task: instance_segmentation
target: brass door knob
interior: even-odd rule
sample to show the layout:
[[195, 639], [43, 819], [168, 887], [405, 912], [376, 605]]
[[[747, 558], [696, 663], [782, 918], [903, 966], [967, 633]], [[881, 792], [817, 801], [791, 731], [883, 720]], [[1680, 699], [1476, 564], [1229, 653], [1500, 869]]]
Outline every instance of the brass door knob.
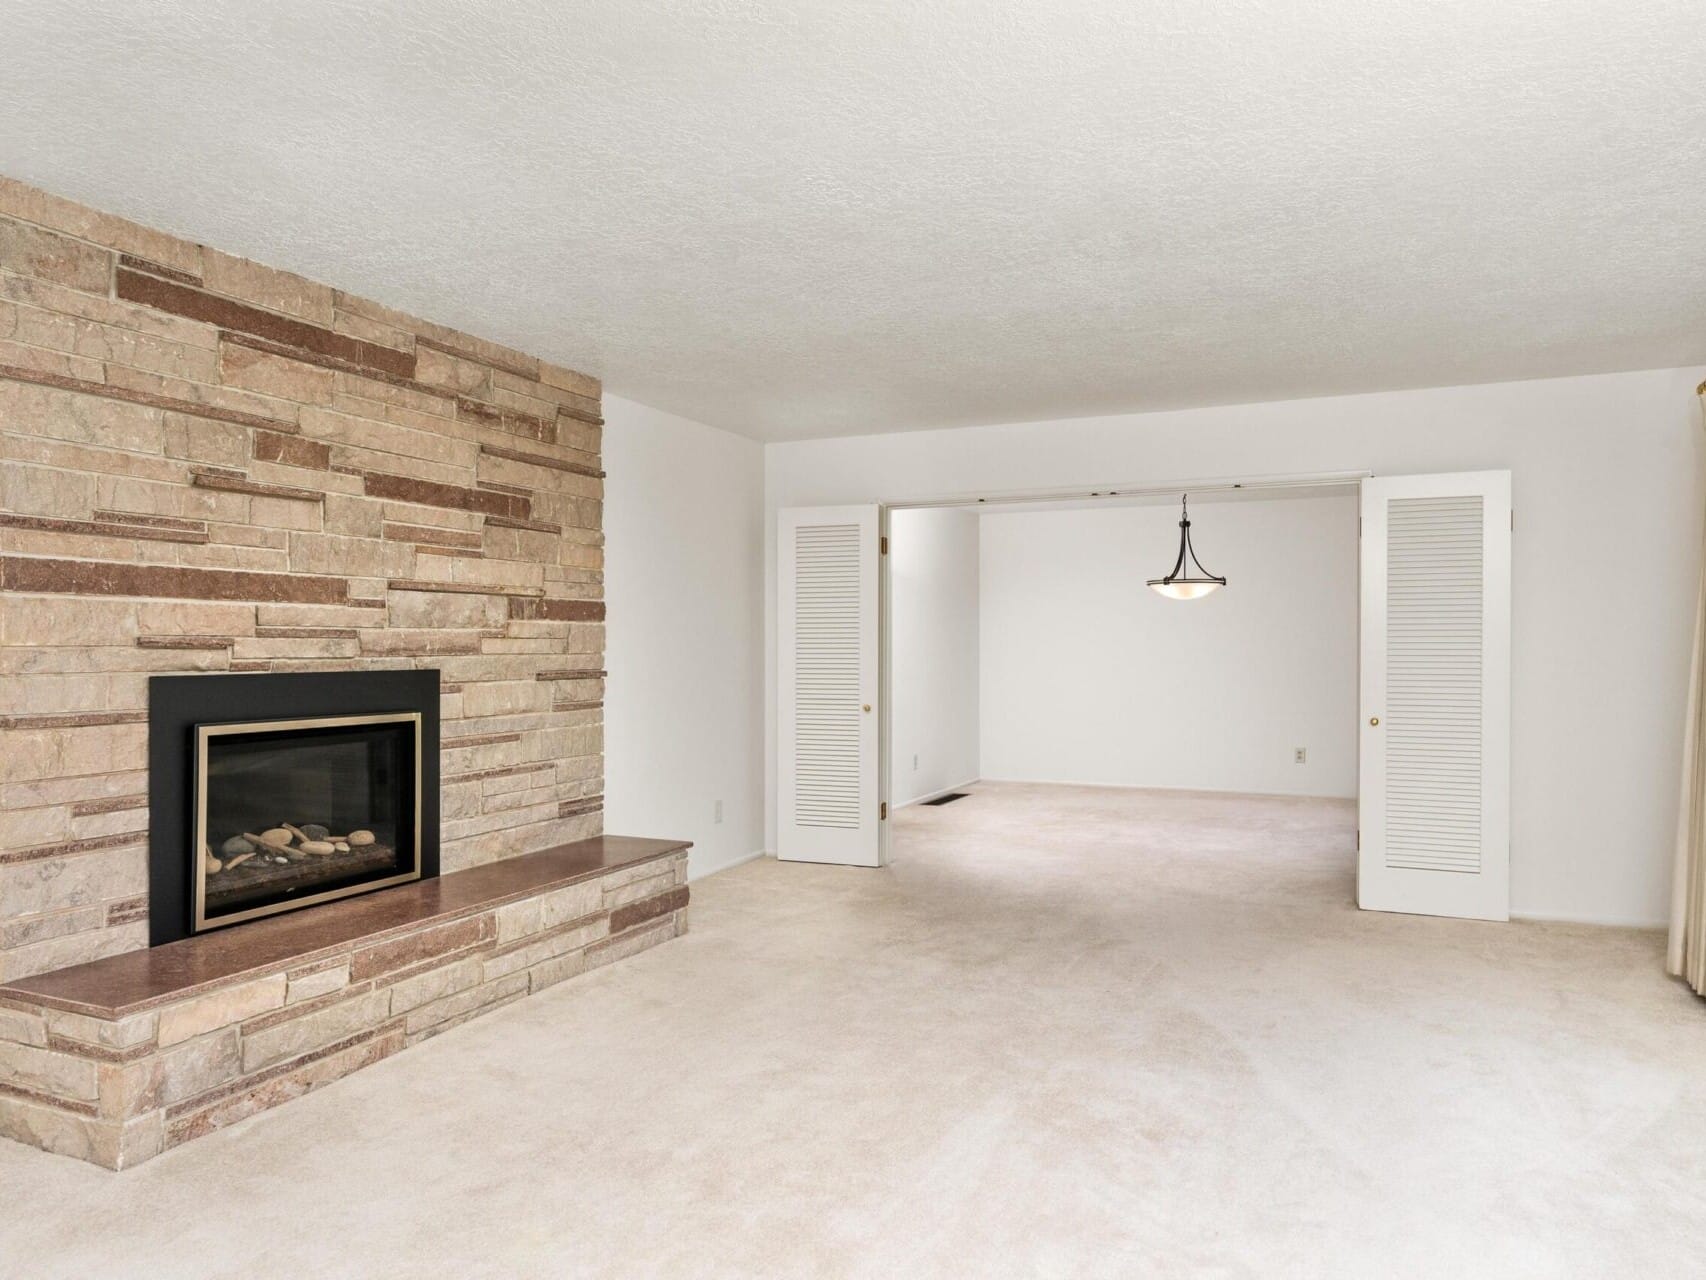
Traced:
[[862, 709], [863, 712], [868, 713], [871, 711], [871, 704], [863, 704]]
[[1379, 717], [1371, 717], [1369, 722], [1371, 726], [1378, 726], [1380, 722]]

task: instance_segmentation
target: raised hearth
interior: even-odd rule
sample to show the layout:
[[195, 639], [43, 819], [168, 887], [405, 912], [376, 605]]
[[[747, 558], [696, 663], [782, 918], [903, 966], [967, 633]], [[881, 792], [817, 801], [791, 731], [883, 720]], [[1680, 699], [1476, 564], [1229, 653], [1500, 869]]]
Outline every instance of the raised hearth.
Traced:
[[105, 959], [0, 986], [0, 1135], [117, 1169], [296, 1097], [501, 1004], [676, 936], [686, 929], [686, 842], [604, 836]]

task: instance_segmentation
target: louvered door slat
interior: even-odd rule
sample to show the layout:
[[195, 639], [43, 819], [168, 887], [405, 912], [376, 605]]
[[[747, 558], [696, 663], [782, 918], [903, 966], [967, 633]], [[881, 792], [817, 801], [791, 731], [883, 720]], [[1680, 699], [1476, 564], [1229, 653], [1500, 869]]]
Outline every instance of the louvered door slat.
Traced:
[[[1387, 509], [1387, 577], [1389, 620], [1387, 643], [1387, 806], [1385, 865], [1471, 875], [1480, 871], [1481, 680], [1483, 500], [1477, 494], [1452, 499], [1398, 498]], [[1430, 779], [1439, 805], [1394, 806], [1391, 789], [1408, 779]], [[1446, 692], [1454, 694], [1451, 713], [1435, 707], [1435, 698]]]

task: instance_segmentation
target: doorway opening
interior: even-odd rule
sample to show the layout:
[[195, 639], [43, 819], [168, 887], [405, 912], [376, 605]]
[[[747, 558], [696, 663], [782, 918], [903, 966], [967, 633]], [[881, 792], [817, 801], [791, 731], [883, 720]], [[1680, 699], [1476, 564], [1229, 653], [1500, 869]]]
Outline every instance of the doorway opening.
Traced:
[[[939, 837], [940, 822], [913, 811], [951, 793], [970, 796], [940, 821], [974, 823], [980, 800], [1019, 821], [1033, 799], [1041, 812], [1058, 812], [1054, 798], [1094, 799], [1094, 789], [1319, 799], [1354, 841], [1358, 735], [1358, 477], [1337, 475], [1009, 497], [889, 507], [886, 513], [886, 795], [890, 802], [889, 857], [905, 859], [911, 836]], [[1231, 585], [1201, 600], [1169, 600], [1148, 588], [1176, 559], [1183, 492], [1189, 492], [1196, 552]]]

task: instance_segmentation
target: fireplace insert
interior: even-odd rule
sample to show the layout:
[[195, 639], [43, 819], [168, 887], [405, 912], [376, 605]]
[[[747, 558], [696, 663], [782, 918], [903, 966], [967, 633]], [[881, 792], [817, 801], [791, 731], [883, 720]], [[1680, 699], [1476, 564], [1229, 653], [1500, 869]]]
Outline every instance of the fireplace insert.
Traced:
[[198, 931], [419, 878], [419, 712], [396, 713], [197, 725], [195, 732], [194, 847], [202, 852], [192, 871], [194, 928]]
[[224, 675], [156, 677], [150, 687], [151, 943], [164, 941], [437, 874], [437, 672], [403, 672]]

